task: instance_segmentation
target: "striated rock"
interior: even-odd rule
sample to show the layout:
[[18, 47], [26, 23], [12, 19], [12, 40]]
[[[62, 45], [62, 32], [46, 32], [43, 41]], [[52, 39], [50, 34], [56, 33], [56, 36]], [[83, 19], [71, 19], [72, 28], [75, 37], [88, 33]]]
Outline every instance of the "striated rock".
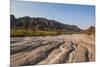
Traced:
[[88, 53], [89, 53], [86, 47], [82, 46], [83, 45], [78, 45], [77, 50], [77, 52], [73, 60], [73, 62], [88, 62], [89, 60]]
[[[51, 36], [47, 36], [31, 37], [13, 37], [11, 38], [11, 42], [12, 42], [10, 47], [11, 49], [11, 53], [12, 53], [10, 58], [11, 66], [25, 66], [30, 65], [47, 64], [69, 63], [86, 62], [91, 62], [95, 61], [95, 45], [94, 40], [95, 42], [94, 35], [88, 36], [90, 35], [80, 34], [74, 34], [72, 35], [65, 35]], [[18, 42], [13, 42], [15, 41], [16, 41]]]

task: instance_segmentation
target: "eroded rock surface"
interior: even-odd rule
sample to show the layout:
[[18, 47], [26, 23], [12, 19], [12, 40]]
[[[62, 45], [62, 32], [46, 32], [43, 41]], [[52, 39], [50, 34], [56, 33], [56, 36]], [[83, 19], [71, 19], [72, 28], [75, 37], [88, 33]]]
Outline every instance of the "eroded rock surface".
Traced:
[[91, 62], [95, 61], [95, 39], [93, 35], [76, 34], [71, 34], [73, 35], [65, 35], [51, 36], [47, 36], [33, 37], [35, 36], [31, 37], [12, 37], [11, 40], [11, 56], [10, 58], [11, 66], [22, 66], [29, 65], [46, 64], [53, 64], [64, 63], [68, 63], [85, 62]]

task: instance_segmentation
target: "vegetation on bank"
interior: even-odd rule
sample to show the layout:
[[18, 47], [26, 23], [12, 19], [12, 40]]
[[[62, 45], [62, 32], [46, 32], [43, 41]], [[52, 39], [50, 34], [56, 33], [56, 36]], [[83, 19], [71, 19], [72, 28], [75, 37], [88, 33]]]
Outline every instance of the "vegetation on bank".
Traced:
[[50, 36], [48, 35], [52, 36], [55, 35], [68, 34], [72, 34], [77, 32], [63, 32], [60, 30], [46, 30], [48, 31], [44, 30], [39, 30], [25, 29], [11, 29], [11, 37], [17, 37], [30, 36]]
[[27, 30], [21, 29], [11, 29], [11, 35], [12, 37], [16, 37], [20, 36], [18, 37], [25, 36], [41, 36], [54, 35], [58, 35], [58, 32], [54, 31], [45, 31], [37, 30], [39, 31], [35, 30], [36, 31], [29, 29], [25, 29]]
[[72, 35], [73, 34], [82, 34], [91, 35], [95, 35], [95, 31], [88, 30], [87, 32], [87, 30], [82, 32], [64, 32], [60, 30], [39, 30], [25, 29], [11, 29], [11, 37], [17, 37], [30, 36], [51, 36], [55, 35], [68, 34]]

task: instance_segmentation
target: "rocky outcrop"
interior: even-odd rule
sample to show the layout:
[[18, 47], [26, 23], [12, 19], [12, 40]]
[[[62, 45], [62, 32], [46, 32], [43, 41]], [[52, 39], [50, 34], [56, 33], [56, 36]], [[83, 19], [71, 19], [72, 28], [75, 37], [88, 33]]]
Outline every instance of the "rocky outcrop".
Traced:
[[16, 17], [13, 15], [11, 15], [11, 28], [16, 28], [27, 29], [40, 30], [61, 30], [65, 32], [79, 32], [82, 30], [75, 25], [71, 25], [60, 23], [59, 21], [46, 19], [47, 18], [37, 18], [33, 17], [33, 18], [27, 16], [18, 18], [14, 18]]
[[[48, 64], [52, 64], [69, 63], [86, 62], [91, 62], [95, 61], [95, 42], [94, 37], [93, 35], [89, 36], [84, 34], [74, 34], [72, 35], [66, 35], [52, 36], [48, 36], [42, 37], [44, 36], [38, 37], [12, 37], [11, 40], [11, 56], [10, 58], [11, 66], [24, 66], [31, 65]], [[13, 42], [13, 41], [17, 41], [18, 42]]]
[[83, 31], [85, 33], [89, 35], [94, 34], [95, 34], [95, 27], [94, 26], [90, 26], [89, 28]]

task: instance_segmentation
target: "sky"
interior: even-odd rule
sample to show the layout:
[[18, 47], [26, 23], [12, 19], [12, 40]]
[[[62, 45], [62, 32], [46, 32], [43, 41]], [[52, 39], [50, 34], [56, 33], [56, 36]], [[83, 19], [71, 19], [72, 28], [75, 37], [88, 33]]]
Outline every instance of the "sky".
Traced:
[[37, 2], [29, 1], [21, 1], [11, 0], [11, 14], [15, 15], [16, 19], [17, 18], [25, 16], [36, 17], [41, 17], [46, 18], [52, 20], [56, 20], [60, 22], [65, 24], [76, 25], [80, 28], [82, 29], [86, 29], [91, 26], [95, 26], [95, 6], [91, 5], [80, 5], [70, 4], [66, 4], [50, 3]]

